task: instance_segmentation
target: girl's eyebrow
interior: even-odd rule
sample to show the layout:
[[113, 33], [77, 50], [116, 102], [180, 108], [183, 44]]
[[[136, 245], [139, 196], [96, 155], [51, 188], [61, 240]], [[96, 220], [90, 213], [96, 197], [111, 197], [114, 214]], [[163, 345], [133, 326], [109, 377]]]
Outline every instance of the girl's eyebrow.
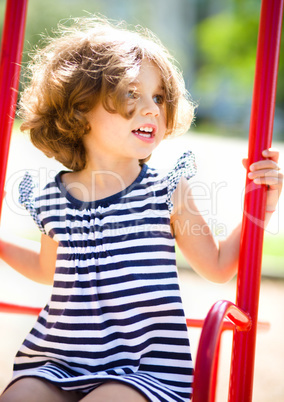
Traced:
[[[129, 85], [129, 87], [134, 88], [134, 87], [137, 88], [141, 87], [141, 83], [138, 81], [132, 81]], [[160, 91], [165, 92], [165, 86], [163, 84], [159, 84], [155, 90], [156, 91]]]

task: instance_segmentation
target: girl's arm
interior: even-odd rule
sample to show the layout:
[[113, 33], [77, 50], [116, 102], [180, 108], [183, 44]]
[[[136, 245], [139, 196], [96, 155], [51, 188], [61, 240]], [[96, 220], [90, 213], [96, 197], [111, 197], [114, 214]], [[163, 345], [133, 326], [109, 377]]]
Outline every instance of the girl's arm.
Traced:
[[[237, 270], [240, 243], [241, 225], [240, 223], [225, 240], [217, 242], [205, 220], [199, 212], [190, 191], [190, 184], [182, 178], [173, 196], [174, 209], [171, 219], [172, 226], [177, 243], [180, 249], [190, 264], [199, 274], [212, 281], [217, 282], [226, 282], [234, 276]], [[249, 178], [253, 180], [256, 184], [263, 184], [268, 185], [266, 210], [271, 211], [275, 210], [281, 191], [283, 182], [283, 175], [280, 171], [277, 163], [279, 155], [277, 151], [267, 150], [262, 153], [267, 159], [257, 162], [250, 166], [250, 171]], [[267, 212], [265, 219], [266, 226], [271, 216], [271, 212]], [[186, 193], [186, 199], [180, 195]], [[243, 164], [246, 165], [246, 159]]]
[[0, 258], [17, 271], [26, 277], [37, 282], [49, 285], [53, 284], [53, 278], [55, 270], [55, 266], [57, 249], [57, 243], [48, 236], [43, 234], [41, 238], [41, 243], [14, 237], [9, 238], [5, 235], [5, 239], [0, 237]]
[[[176, 191], [173, 195], [173, 202], [174, 208], [171, 220], [173, 230], [176, 241], [179, 248], [192, 268], [202, 276], [211, 281], [216, 282], [225, 282], [232, 278], [236, 272], [239, 248], [239, 241], [241, 228], [241, 224], [229, 235], [225, 241], [219, 242], [215, 239], [208, 224], [200, 213], [194, 201], [194, 197], [191, 193], [190, 186], [186, 179], [182, 178], [179, 183]], [[181, 200], [178, 194], [187, 194], [186, 200]]]

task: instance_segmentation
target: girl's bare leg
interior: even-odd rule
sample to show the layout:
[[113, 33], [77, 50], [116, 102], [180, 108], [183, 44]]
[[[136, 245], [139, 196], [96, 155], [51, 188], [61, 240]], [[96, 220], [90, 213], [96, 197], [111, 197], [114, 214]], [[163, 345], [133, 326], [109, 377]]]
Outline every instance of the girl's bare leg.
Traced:
[[85, 402], [146, 402], [149, 400], [132, 387], [117, 381], [110, 381], [100, 386], [91, 392], [85, 397], [80, 401]]
[[19, 380], [9, 387], [0, 397], [0, 402], [67, 402], [77, 402], [82, 398], [82, 394], [77, 392], [69, 391], [64, 391], [52, 384], [47, 381], [36, 378], [31, 377], [27, 377]]

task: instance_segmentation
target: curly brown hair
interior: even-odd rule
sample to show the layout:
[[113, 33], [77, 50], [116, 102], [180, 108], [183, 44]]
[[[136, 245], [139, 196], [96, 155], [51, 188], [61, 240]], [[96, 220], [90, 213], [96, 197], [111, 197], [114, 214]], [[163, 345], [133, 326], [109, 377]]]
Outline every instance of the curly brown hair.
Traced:
[[159, 68], [165, 92], [167, 126], [166, 137], [183, 133], [190, 127], [194, 113], [194, 106], [187, 93], [182, 76], [169, 53], [157, 38], [148, 30], [138, 27], [133, 30], [126, 29], [124, 23], [112, 23], [104, 18], [96, 17], [86, 17], [73, 20], [71, 26], [60, 24], [55, 38], [47, 38], [44, 48], [36, 51], [29, 66], [31, 81], [21, 96], [19, 114], [23, 120], [21, 131], [29, 130], [32, 143], [50, 157], [54, 157], [69, 169], [76, 171], [82, 170], [86, 163], [86, 154], [82, 138], [91, 130], [85, 115], [101, 100], [106, 110], [112, 113], [119, 113], [126, 118], [132, 117], [126, 112], [125, 95], [129, 85], [137, 77], [143, 59], [150, 60]]

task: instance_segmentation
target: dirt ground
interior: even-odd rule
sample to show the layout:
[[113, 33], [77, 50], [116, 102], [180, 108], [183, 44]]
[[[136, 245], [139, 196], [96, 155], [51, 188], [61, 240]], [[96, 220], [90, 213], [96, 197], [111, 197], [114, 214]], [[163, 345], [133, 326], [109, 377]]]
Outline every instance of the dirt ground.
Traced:
[[[283, 341], [284, 325], [284, 280], [262, 279], [259, 312], [259, 320], [264, 321], [269, 321], [271, 326], [268, 332], [259, 332], [257, 338], [255, 370], [254, 391], [253, 402], [284, 402], [284, 345]], [[204, 318], [213, 303], [222, 299], [235, 301], [235, 280], [223, 285], [213, 284], [201, 278], [191, 271], [183, 268], [180, 272], [180, 281], [183, 300], [187, 317], [194, 318]], [[0, 392], [11, 378], [13, 358], [23, 339], [35, 321], [35, 317], [23, 315], [0, 314], [0, 333], [1, 337], [0, 352]], [[43, 305], [47, 299], [51, 288], [36, 284], [20, 276], [4, 265], [1, 265], [0, 278], [0, 292], [2, 300], [26, 303], [33, 305]], [[217, 394], [217, 402], [227, 401], [227, 394], [230, 361], [231, 333], [225, 332], [223, 336], [221, 347], [220, 365]], [[193, 357], [195, 359], [200, 333], [199, 329], [188, 328], [191, 341]], [[13, 283], [13, 293], [11, 289]]]

